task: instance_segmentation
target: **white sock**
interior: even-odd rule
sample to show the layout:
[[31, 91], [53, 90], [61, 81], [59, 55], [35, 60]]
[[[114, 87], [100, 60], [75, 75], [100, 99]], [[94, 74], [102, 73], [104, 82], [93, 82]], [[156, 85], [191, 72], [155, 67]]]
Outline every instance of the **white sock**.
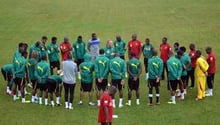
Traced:
[[119, 105], [122, 105], [123, 101], [123, 98], [120, 98], [119, 101]]
[[38, 99], [38, 95], [36, 93], [35, 95], [35, 99], [37, 100]]
[[25, 86], [24, 91], [26, 95], [27, 93], [26, 87]]
[[188, 93], [187, 92], [187, 89], [184, 89], [184, 94]]
[[13, 100], [15, 101], [17, 97], [16, 98], [16, 94], [14, 95], [13, 96]]
[[146, 79], [150, 78], [149, 77], [149, 73], [146, 73]]
[[181, 93], [181, 99], [184, 99], [184, 93], [185, 92]]
[[31, 102], [35, 102], [35, 96], [32, 96]]
[[131, 105], [131, 100], [128, 100], [128, 105]]
[[178, 97], [181, 96], [181, 92], [179, 90], [177, 95]]
[[22, 98], [22, 102], [25, 102], [25, 98]]
[[60, 104], [60, 97], [56, 97], [56, 103], [59, 104]]
[[136, 99], [136, 104], [139, 105], [140, 104], [140, 100], [138, 99]]
[[65, 108], [68, 108], [68, 102], [65, 102]]
[[213, 93], [213, 88], [212, 90], [211, 88], [209, 93], [212, 95]]
[[175, 96], [171, 96], [172, 103], [173, 102], [175, 102]]
[[69, 103], [69, 108], [72, 108], [72, 103]]
[[21, 94], [21, 91], [18, 91], [18, 95], [20, 98]]
[[54, 104], [55, 105], [53, 100], [52, 99], [51, 104], [54, 108]]
[[112, 99], [113, 107], [115, 108], [116, 107], [115, 104], [115, 99]]
[[9, 93], [10, 91], [9, 86], [7, 86], [6, 92]]
[[42, 97], [39, 97], [39, 104], [42, 104]]
[[48, 98], [45, 98], [45, 105], [48, 105]]
[[100, 106], [100, 100], [97, 100], [97, 105]]

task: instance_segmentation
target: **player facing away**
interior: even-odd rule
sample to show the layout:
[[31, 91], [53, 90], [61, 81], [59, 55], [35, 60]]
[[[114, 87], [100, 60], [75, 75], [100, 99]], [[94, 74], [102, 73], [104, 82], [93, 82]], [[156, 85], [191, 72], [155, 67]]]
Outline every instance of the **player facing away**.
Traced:
[[113, 114], [113, 107], [112, 96], [116, 93], [117, 89], [116, 91], [117, 88], [115, 86], [111, 86], [108, 90], [103, 93], [101, 97], [99, 109], [98, 118], [98, 123], [101, 123], [101, 125], [112, 125], [113, 117], [112, 118]]
[[55, 92], [56, 98], [56, 105], [59, 106], [60, 106], [60, 90], [62, 86], [62, 77], [59, 75], [53, 75], [49, 76], [46, 80], [47, 84], [47, 87], [51, 103], [51, 106], [54, 107], [55, 105], [54, 100], [54, 96], [53, 96]]
[[70, 43], [69, 44], [69, 39], [66, 37], [64, 37], [64, 40], [61, 44], [60, 42], [60, 46], [61, 56], [63, 61], [69, 58], [68, 57], [68, 56], [72, 50], [72, 47]]
[[[64, 87], [65, 104], [65, 108], [68, 109], [72, 110], [73, 109], [72, 105], [74, 97], [74, 93], [76, 81], [77, 69], [77, 65], [76, 63], [72, 61], [72, 56], [70, 53], [67, 57], [67, 59], [62, 62], [63, 68], [63, 75], [62, 79]], [[71, 98], [68, 98], [69, 97]]]
[[128, 55], [129, 57], [131, 52], [136, 54], [135, 55], [135, 56], [138, 60], [140, 58], [142, 49], [142, 42], [137, 39], [137, 34], [132, 34], [132, 41], [131, 39], [128, 43]]
[[93, 106], [96, 105], [92, 102], [92, 98], [93, 84], [93, 77], [94, 65], [92, 61], [91, 63], [91, 55], [87, 53], [84, 56], [84, 62], [80, 64], [80, 67], [79, 65], [80, 70], [79, 70], [81, 74], [81, 80], [80, 95], [80, 102], [79, 100], [78, 105], [82, 105], [83, 103], [83, 96], [85, 92], [88, 92], [89, 100], [89, 106]]
[[213, 96], [213, 90], [214, 82], [214, 78], [216, 70], [216, 57], [214, 53], [213, 51], [212, 53], [212, 48], [210, 47], [206, 47], [206, 51], [207, 55], [208, 55], [206, 59], [209, 65], [209, 68], [207, 72], [208, 72], [207, 81], [208, 90], [207, 91], [206, 96]]
[[104, 49], [100, 49], [99, 51], [99, 55], [95, 60], [95, 75], [96, 81], [95, 79], [96, 83], [96, 93], [97, 101], [97, 105], [100, 106], [100, 98], [101, 92], [104, 92], [106, 90], [108, 82], [109, 66], [109, 60], [104, 54]]
[[146, 81], [149, 77], [148, 70], [148, 61], [152, 56], [153, 49], [154, 49], [152, 44], [150, 43], [150, 39], [148, 38], [145, 39], [145, 44], [143, 45], [142, 50], [144, 58], [144, 64], [145, 68], [146, 78], [145, 77]]
[[7, 86], [6, 88], [6, 92], [7, 94], [11, 94], [12, 87], [13, 83], [12, 72], [13, 68], [13, 64], [5, 64], [7, 65], [3, 65], [1, 68], [1, 71]]
[[195, 44], [191, 43], [189, 46], [190, 52], [189, 50], [189, 55], [191, 59], [191, 67], [188, 71], [188, 75], [187, 84], [189, 81], [189, 77], [191, 80], [191, 82], [190, 89], [194, 88], [195, 78], [195, 70], [197, 57], [196, 56], [196, 51]]
[[148, 94], [149, 98], [149, 102], [148, 105], [151, 106], [153, 106], [153, 88], [155, 88], [156, 92], [156, 104], [159, 105], [160, 103], [160, 90], [159, 92], [160, 81], [163, 69], [163, 63], [162, 59], [159, 58], [156, 50], [155, 49], [152, 53], [152, 58], [149, 59], [148, 62], [149, 80], [148, 78], [149, 96]]
[[122, 39], [120, 35], [117, 35], [116, 38], [115, 42], [114, 40], [115, 53], [119, 53], [120, 58], [125, 59], [126, 45], [126, 41]]
[[197, 92], [197, 97], [195, 99], [196, 101], [199, 100], [203, 99], [205, 96], [205, 87], [206, 77], [207, 71], [209, 67], [208, 63], [207, 62], [203, 56], [202, 58], [202, 54], [200, 50], [196, 50], [196, 56], [197, 58], [195, 72], [195, 79], [197, 86], [198, 94]]
[[134, 53], [129, 53], [131, 54], [130, 57], [131, 57], [127, 63], [127, 71], [129, 75], [128, 84], [128, 103], [125, 103], [129, 106], [131, 106], [131, 100], [132, 94], [132, 90], [135, 90], [136, 92], [136, 104], [139, 105], [140, 103], [140, 99], [139, 101], [140, 96], [139, 87], [139, 78], [141, 74], [142, 70], [142, 68], [140, 60], [139, 60], [136, 58]]
[[182, 72], [182, 65], [179, 59], [178, 60], [175, 56], [174, 57], [172, 53], [170, 53], [170, 57], [167, 61], [168, 75], [168, 79], [170, 83], [169, 86], [170, 86], [171, 96], [171, 101], [168, 102], [168, 104], [176, 104], [175, 94], [177, 87], [177, 86], [180, 82], [180, 80]]
[[78, 78], [80, 79], [79, 65], [83, 62], [84, 62], [84, 56], [86, 52], [86, 44], [83, 40], [82, 36], [78, 36], [76, 41], [74, 41], [72, 46], [73, 50], [72, 49], [72, 54], [74, 58], [74, 60], [77, 65], [78, 71]]
[[38, 56], [36, 58], [39, 63], [41, 56], [41, 51], [40, 46], [41, 42], [39, 41], [37, 41], [37, 42], [30, 46], [29, 51], [29, 58], [31, 58], [31, 56], [32, 52], [38, 53], [37, 54]]
[[[165, 74], [164, 71], [165, 69], [167, 74], [167, 64], [166, 64], [169, 57], [169, 55], [171, 52], [171, 46], [168, 44], [167, 39], [168, 38], [164, 37], [162, 39], [162, 43], [160, 45], [160, 50], [161, 54], [160, 52], [160, 57], [163, 61], [164, 65], [163, 64], [164, 68], [162, 75], [162, 80], [166, 79], [165, 78]], [[169, 85], [167, 86], [168, 88], [169, 90]]]
[[[48, 103], [48, 98], [47, 89], [47, 85], [46, 81], [50, 74], [50, 67], [48, 62], [47, 61], [47, 57], [46, 55], [42, 55], [41, 60], [36, 66], [35, 72], [34, 74], [37, 80], [37, 89], [41, 90], [40, 91], [39, 96], [39, 103], [40, 105], [44, 104], [42, 102], [42, 97], [44, 93], [45, 104], [47, 107]], [[33, 100], [33, 97], [32, 98]]]
[[57, 39], [56, 37], [52, 37], [51, 42], [47, 47], [47, 51], [49, 59], [50, 67], [50, 71], [52, 76], [54, 72], [53, 73], [54, 68], [57, 68], [57, 70], [60, 70], [60, 62], [59, 58], [60, 60], [59, 54], [60, 50], [59, 49], [59, 45], [57, 43]]
[[97, 56], [98, 56], [99, 52], [100, 39], [98, 38], [97, 37], [96, 33], [92, 33], [91, 38], [88, 43], [88, 47], [87, 45], [89, 52], [90, 50], [90, 53], [92, 57], [92, 61], [94, 61]]
[[[116, 87], [117, 89], [118, 87], [119, 93], [119, 108], [122, 108], [123, 106], [123, 91], [124, 81], [126, 74], [126, 65], [124, 60], [120, 58], [118, 53], [115, 53], [115, 57], [111, 60], [110, 61], [110, 69], [112, 80], [112, 85]], [[113, 97], [113, 107], [115, 107], [115, 103], [114, 94]]]

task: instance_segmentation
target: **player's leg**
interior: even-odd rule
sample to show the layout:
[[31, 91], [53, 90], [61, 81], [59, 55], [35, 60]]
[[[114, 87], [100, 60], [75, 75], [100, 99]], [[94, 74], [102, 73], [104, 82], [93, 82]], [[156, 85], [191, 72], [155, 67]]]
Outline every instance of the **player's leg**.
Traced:
[[69, 108], [68, 99], [69, 89], [69, 85], [65, 83], [63, 83], [64, 87], [64, 92], [65, 104], [65, 108], [68, 109]]
[[[112, 86], [116, 86], [114, 87], [118, 88], [118, 83], [116, 79], [112, 79]], [[115, 102], [115, 94], [112, 95], [112, 101], [114, 109], [116, 107]]]
[[92, 83], [88, 84], [87, 85], [86, 90], [87, 90], [89, 98], [89, 105], [91, 106], [95, 106], [95, 102], [94, 104], [93, 102], [92, 98], [93, 100], [92, 91]]
[[144, 58], [144, 63], [146, 76], [145, 79], [146, 81], [149, 77], [148, 70], [148, 58]]
[[80, 93], [80, 101], [79, 99], [78, 105], [82, 105], [83, 103], [82, 99], [83, 101], [83, 96], [84, 92], [85, 84], [81, 82]]
[[97, 105], [100, 106], [100, 97], [101, 87], [101, 83], [98, 82], [98, 79], [96, 79], [96, 85], [95, 90], [96, 88], [96, 93]]
[[136, 104], [139, 105], [140, 103], [140, 98], [139, 85], [139, 78], [135, 81], [134, 88], [136, 92]]
[[70, 84], [70, 99], [69, 108], [70, 110], [73, 109], [72, 105], [74, 97], [75, 84]]
[[42, 91], [44, 91], [45, 105], [46, 106], [48, 106], [48, 85], [46, 84], [43, 85], [44, 87], [43, 86], [44, 90]]
[[151, 106], [153, 105], [152, 100], [153, 102], [153, 83], [156, 81], [153, 79], [149, 79], [148, 82], [149, 94], [148, 93], [149, 101], [148, 105]]
[[128, 103], [126, 103], [126, 105], [131, 106], [131, 99], [132, 95], [133, 83], [132, 84], [133, 79], [131, 78], [129, 78], [128, 81]]
[[195, 81], [195, 77], [194, 72], [195, 72], [195, 68], [192, 68], [190, 75], [191, 81], [191, 87], [190, 85], [191, 89], [194, 88]]
[[26, 102], [25, 99], [25, 82], [26, 82], [25, 78], [21, 78], [20, 89], [21, 87], [21, 92], [22, 102], [25, 103]]
[[156, 104], [159, 105], [160, 103], [160, 91], [159, 90], [160, 82], [156, 83], [155, 81], [155, 85], [156, 95]]
[[15, 101], [17, 98], [16, 93], [18, 84], [20, 83], [18, 78], [15, 78], [14, 81], [15, 83], [12, 88], [13, 100]]
[[57, 86], [55, 90], [56, 98], [56, 105], [59, 106], [60, 106], [60, 96], [61, 98], [60, 89], [62, 88], [62, 84], [58, 84], [58, 86], [56, 83], [56, 87]]
[[43, 85], [39, 83], [38, 82], [40, 92], [39, 95], [39, 104], [42, 105], [42, 101], [43, 91]]
[[119, 79], [117, 80], [119, 92], [119, 108], [123, 107], [123, 86], [121, 84], [121, 79]]
[[176, 104], [175, 94], [177, 87], [177, 85], [179, 81], [177, 80], [170, 80], [170, 84], [171, 96], [171, 101], [167, 103], [170, 104]]
[[54, 62], [50, 62], [50, 71], [51, 75], [55, 74], [53, 72], [55, 62], [54, 64]]

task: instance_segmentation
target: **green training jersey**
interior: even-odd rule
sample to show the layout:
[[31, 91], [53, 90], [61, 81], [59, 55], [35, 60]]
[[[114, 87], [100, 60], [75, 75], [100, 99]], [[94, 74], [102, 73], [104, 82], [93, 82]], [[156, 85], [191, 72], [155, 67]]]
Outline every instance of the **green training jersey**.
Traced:
[[73, 56], [76, 60], [79, 59], [83, 59], [84, 56], [86, 52], [86, 43], [83, 41], [79, 42], [81, 41], [77, 41], [73, 42], [72, 48], [73, 48], [72, 54], [73, 52]]
[[153, 47], [152, 44], [144, 44], [142, 48], [144, 58], [151, 58], [152, 56]]
[[118, 41], [116, 40], [114, 41], [115, 53], [119, 53], [119, 56], [124, 56], [125, 55], [126, 47], [126, 42], [124, 40]]
[[13, 68], [12, 71], [14, 76], [15, 74], [15, 77], [21, 78], [25, 78], [26, 68], [26, 59], [22, 56], [19, 54], [15, 54], [13, 61]]
[[51, 42], [47, 47], [47, 51], [49, 59], [50, 62], [54, 62], [59, 61], [60, 56], [59, 58], [59, 51], [60, 53], [59, 49], [59, 45], [55, 43], [53, 43]]
[[109, 68], [109, 60], [106, 56], [102, 55], [99, 55], [95, 60], [95, 74], [96, 78], [102, 78], [107, 79], [108, 78]]
[[91, 55], [87, 53], [87, 54], [84, 55], [84, 62], [80, 64], [79, 68], [80, 68], [81, 77], [81, 81], [82, 83], [91, 84], [93, 83], [93, 77], [94, 65], [91, 61]]
[[37, 60], [33, 58], [30, 58], [27, 63], [28, 69], [29, 79], [32, 80], [36, 80], [36, 78], [34, 74], [36, 65], [37, 65]]
[[56, 84], [61, 84], [62, 82], [62, 77], [58, 75], [52, 75], [47, 78], [57, 81], [56, 82]]
[[130, 59], [127, 63], [127, 67], [128, 71], [127, 69], [129, 76], [129, 78], [139, 77], [139, 72], [141, 71], [139, 71], [141, 67], [141, 62], [137, 59], [133, 57], [133, 58]]
[[6, 75], [12, 75], [13, 65], [14, 64], [7, 64], [2, 66], [2, 70], [8, 74]]
[[50, 73], [50, 68], [48, 62], [44, 60], [40, 61], [36, 66], [35, 73], [36, 80], [37, 79], [39, 84], [46, 84], [46, 79], [49, 77]]
[[37, 45], [33, 44], [29, 49], [29, 59], [32, 52], [36, 52], [38, 55], [36, 59], [39, 63], [41, 56], [41, 49], [35, 46]]
[[177, 78], [180, 78], [182, 73], [182, 62], [181, 64], [180, 60], [173, 56], [174, 57], [170, 57], [167, 62], [168, 72], [168, 79], [171, 80], [177, 80]]
[[148, 67], [149, 75], [149, 79], [156, 79], [158, 76], [160, 79], [163, 71], [163, 63], [162, 59], [157, 56], [154, 56], [148, 60]]
[[113, 79], [125, 79], [126, 73], [127, 72], [126, 69], [126, 65], [124, 60], [117, 56], [118, 57], [116, 57], [111, 60], [110, 61], [110, 70], [112, 78]]
[[105, 55], [109, 60], [110, 58], [110, 60], [114, 58], [114, 54], [115, 50], [114, 52], [114, 47], [110, 47], [106, 46], [104, 48]]

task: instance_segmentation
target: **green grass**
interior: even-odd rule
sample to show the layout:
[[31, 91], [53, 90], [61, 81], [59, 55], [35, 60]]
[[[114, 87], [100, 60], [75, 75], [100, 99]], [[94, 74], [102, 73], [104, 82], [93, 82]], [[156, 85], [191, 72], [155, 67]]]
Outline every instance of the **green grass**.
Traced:
[[[220, 0], [184, 0], [180, 1], [172, 0], [84, 0], [66, 0], [62, 1], [58, 0], [0, 0], [0, 7], [0, 64], [1, 66], [12, 62], [12, 56], [15, 51], [18, 42], [24, 41], [31, 44], [40, 39], [42, 35], [46, 35], [50, 38], [57, 35], [59, 41], [62, 41], [64, 36], [68, 36], [73, 41], [78, 35], [82, 35], [87, 42], [92, 32], [96, 32], [102, 43], [102, 48], [108, 39], [114, 39], [116, 34], [121, 34], [127, 41], [130, 40], [132, 33], [137, 33], [140, 40], [143, 41], [146, 37], [150, 38], [154, 46], [158, 49], [162, 37], [167, 36], [171, 45], [174, 41], [179, 41], [181, 45], [188, 47], [189, 43], [194, 42], [198, 48], [204, 52], [204, 48], [209, 45], [213, 47], [213, 51], [216, 53], [217, 59], [220, 58], [219, 36], [220, 32]], [[125, 107], [121, 109], [117, 108], [113, 111], [120, 117], [114, 120], [114, 125], [128, 125], [165, 124], [174, 125], [179, 124], [190, 125], [200, 125], [205, 124], [216, 125], [220, 124], [219, 114], [220, 96], [218, 83], [220, 82], [219, 71], [216, 74], [214, 96], [199, 102], [193, 101], [196, 94], [196, 89], [189, 90], [186, 101], [182, 102], [178, 101], [176, 105], [168, 105], [169, 93], [166, 89], [165, 81], [161, 84], [161, 105], [153, 107], [146, 106], [148, 100], [147, 96], [148, 92], [144, 78], [144, 72], [141, 78], [141, 105], [137, 107], [134, 103], [136, 99], [133, 97], [132, 107]], [[28, 125], [42, 124], [49, 125], [67, 124], [78, 125], [82, 124], [93, 125], [97, 125], [97, 120], [98, 108], [85, 105], [81, 107], [75, 104], [79, 99], [79, 83], [77, 83], [73, 111], [66, 111], [63, 106], [54, 108], [29, 104], [22, 104], [18, 101], [13, 103], [12, 97], [5, 95], [5, 84], [1, 76], [0, 93], [0, 124], [3, 125], [9, 124], [13, 125], [17, 124]], [[125, 101], [127, 97], [127, 91], [125, 88]], [[88, 97], [84, 99], [86, 104]], [[219, 67], [220, 63], [216, 62]]]

